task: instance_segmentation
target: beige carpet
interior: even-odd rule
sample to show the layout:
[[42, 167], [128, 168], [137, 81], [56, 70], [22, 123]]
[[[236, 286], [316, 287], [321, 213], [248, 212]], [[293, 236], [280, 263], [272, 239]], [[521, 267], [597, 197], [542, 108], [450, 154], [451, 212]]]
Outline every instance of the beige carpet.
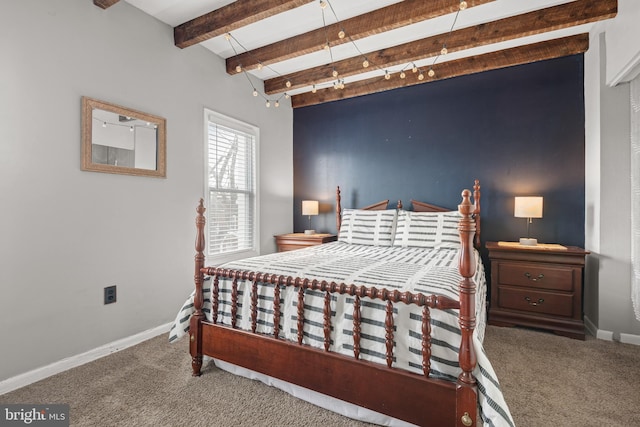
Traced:
[[484, 346], [500, 381], [502, 389], [517, 426], [592, 426], [623, 427], [640, 426], [640, 346], [600, 340], [588, 336], [586, 341], [578, 341], [548, 333], [524, 329], [504, 328], [488, 326]]
[[[294, 398], [274, 388], [221, 371], [212, 366], [206, 366], [203, 377], [193, 378], [190, 374], [190, 358], [187, 353], [185, 340], [169, 345], [164, 334], [138, 345], [1, 396], [0, 403], [69, 403], [71, 408], [71, 426], [231, 426], [366, 426]], [[582, 342], [532, 330], [488, 327], [485, 347], [496, 370], [517, 426], [640, 426], [640, 415], [637, 410], [640, 399], [640, 347], [592, 339]]]

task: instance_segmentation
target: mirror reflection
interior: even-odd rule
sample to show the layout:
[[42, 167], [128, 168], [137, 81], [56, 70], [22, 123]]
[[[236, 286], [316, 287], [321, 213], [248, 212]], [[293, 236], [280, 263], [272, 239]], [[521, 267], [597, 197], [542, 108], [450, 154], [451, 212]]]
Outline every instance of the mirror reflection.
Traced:
[[135, 118], [95, 108], [92, 113], [92, 162], [111, 165], [154, 170], [157, 168], [157, 124], [145, 122]]
[[83, 97], [83, 138], [82, 169], [94, 171], [135, 175], [158, 176], [165, 177], [165, 120], [162, 118], [89, 98]]

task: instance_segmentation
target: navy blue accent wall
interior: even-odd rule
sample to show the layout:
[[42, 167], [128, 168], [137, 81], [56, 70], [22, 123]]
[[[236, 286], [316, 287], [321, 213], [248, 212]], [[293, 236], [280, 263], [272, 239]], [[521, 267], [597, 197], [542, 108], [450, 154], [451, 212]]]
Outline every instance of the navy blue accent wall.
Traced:
[[391, 208], [400, 198], [408, 209], [413, 199], [456, 209], [463, 188], [472, 188], [474, 179], [479, 179], [482, 187], [482, 241], [515, 240], [526, 235], [526, 219], [513, 218], [514, 195], [538, 195], [544, 197], [543, 219], [533, 219], [530, 234], [541, 242], [583, 246], [585, 211], [585, 150], [583, 76], [583, 55], [567, 57], [440, 81], [349, 99], [294, 110], [294, 232], [308, 228], [308, 218], [301, 215], [301, 200], [316, 199], [321, 202], [321, 215], [312, 218], [312, 227], [319, 231], [335, 232], [335, 187], [341, 186], [343, 208], [361, 207], [389, 198]]

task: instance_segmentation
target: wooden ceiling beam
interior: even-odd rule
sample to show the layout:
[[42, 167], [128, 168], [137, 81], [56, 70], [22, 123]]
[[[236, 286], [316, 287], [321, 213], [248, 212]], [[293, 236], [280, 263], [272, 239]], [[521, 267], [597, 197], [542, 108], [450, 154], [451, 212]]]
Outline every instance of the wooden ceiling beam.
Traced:
[[[458, 3], [450, 0], [405, 0], [398, 3], [330, 25], [284, 40], [231, 57], [226, 60], [227, 74], [237, 74], [236, 68], [239, 64], [244, 70], [254, 70], [260, 65], [269, 65], [306, 54], [322, 50], [328, 41], [331, 47], [395, 29], [426, 20], [452, 13], [458, 11]], [[469, 0], [467, 8], [491, 2], [496, 0]], [[343, 38], [338, 37], [339, 30], [344, 30], [347, 36]]]
[[347, 84], [344, 89], [338, 89], [330, 88], [319, 90], [315, 94], [308, 92], [291, 96], [292, 108], [297, 108], [365, 95], [379, 92], [471, 74], [571, 55], [587, 52], [589, 45], [589, 33], [576, 35], [503, 50], [436, 64], [433, 69], [437, 73], [432, 77], [424, 76], [424, 80], [418, 80], [418, 74], [408, 73], [406, 78], [401, 79], [397, 72], [388, 80], [381, 76]]
[[183, 49], [209, 39], [229, 32], [272, 16], [304, 5], [315, 0], [238, 0], [225, 6], [181, 24], [174, 28], [174, 44]]
[[[611, 18], [617, 14], [617, 0], [578, 0], [572, 2], [466, 28], [389, 48], [366, 54], [371, 69], [381, 69], [437, 56], [445, 43], [450, 53], [518, 38]], [[340, 61], [269, 79], [264, 82], [264, 90], [266, 94], [274, 94], [336, 80], [332, 73], [334, 69], [338, 72], [339, 79], [363, 73], [362, 57], [354, 57]], [[285, 86], [287, 81], [291, 83], [290, 87]]]
[[93, 0], [94, 5], [95, 5], [103, 9], [106, 9], [117, 3], [118, 3], [119, 0]]

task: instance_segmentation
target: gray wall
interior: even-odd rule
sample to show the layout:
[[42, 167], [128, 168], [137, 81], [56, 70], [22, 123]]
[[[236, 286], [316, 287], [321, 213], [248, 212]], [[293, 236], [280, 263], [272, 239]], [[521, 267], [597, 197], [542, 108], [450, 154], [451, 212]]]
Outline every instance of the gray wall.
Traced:
[[[203, 111], [205, 107], [260, 127], [261, 252], [275, 251], [272, 235], [292, 230], [292, 111], [289, 104], [267, 109], [251, 95], [246, 79], [228, 77], [222, 60], [198, 45], [184, 50], [174, 47], [172, 29], [123, 1], [104, 11], [88, 0], [24, 0], [0, 2], [0, 327], [0, 381], [171, 321], [192, 289], [195, 206], [203, 193]], [[80, 171], [80, 108], [84, 95], [167, 118], [167, 179], [160, 179]], [[104, 286], [118, 285], [118, 303], [102, 305]]]

